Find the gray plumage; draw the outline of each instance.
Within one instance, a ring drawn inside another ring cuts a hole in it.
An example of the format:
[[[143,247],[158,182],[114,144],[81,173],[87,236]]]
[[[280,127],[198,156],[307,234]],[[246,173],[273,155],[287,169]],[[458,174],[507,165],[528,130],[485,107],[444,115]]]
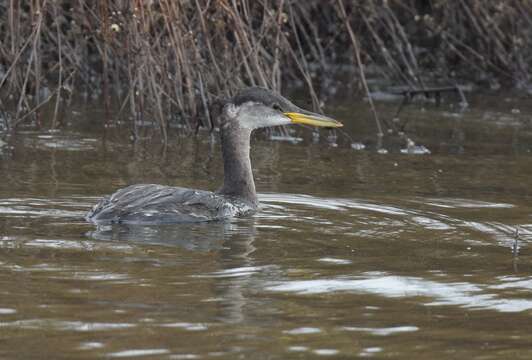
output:
[[[186,188],[149,184],[140,184],[126,187],[103,199],[86,215],[87,220],[97,224],[127,223],[138,224],[161,224],[191,222],[200,222],[221,220],[226,218],[244,216],[256,212],[256,206],[241,199],[228,197],[208,191],[194,190]]]

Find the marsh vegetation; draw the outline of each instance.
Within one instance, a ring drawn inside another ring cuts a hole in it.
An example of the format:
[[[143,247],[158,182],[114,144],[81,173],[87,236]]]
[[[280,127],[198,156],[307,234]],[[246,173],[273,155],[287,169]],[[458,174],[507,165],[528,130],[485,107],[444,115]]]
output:
[[[49,128],[60,127],[63,120],[62,112],[74,98],[103,98],[107,114],[105,122],[125,121],[135,133],[138,120],[154,122],[163,138],[167,137],[169,124],[174,123],[190,130],[214,126],[208,108],[217,97],[230,95],[243,86],[256,85],[284,91],[294,88],[304,88],[317,112],[332,98],[365,96],[373,85],[367,77],[386,79],[392,84],[415,88],[471,82],[484,89],[506,86],[523,89],[529,86],[532,49],[528,40],[532,31],[532,6],[529,0],[494,1],[464,0],[359,1],[339,0],[330,1],[240,0],[142,1],[0,0],[0,117],[4,128],[15,128],[22,123],[43,126],[41,113],[45,104],[51,114]]]

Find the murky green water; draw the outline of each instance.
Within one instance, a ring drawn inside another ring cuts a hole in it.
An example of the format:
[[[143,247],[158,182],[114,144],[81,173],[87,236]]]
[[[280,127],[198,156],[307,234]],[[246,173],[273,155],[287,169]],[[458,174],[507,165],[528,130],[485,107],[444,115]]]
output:
[[[372,147],[374,129],[366,113],[340,106],[335,113],[349,122],[346,131],[369,148],[356,152],[341,134],[336,148],[322,138],[314,144],[309,132],[299,131],[300,144],[255,138],[253,152],[255,174],[263,209],[253,218],[211,224],[97,229],[81,219],[98,198],[128,184],[151,182],[215,190],[221,179],[220,155],[207,136],[174,138],[166,149],[155,141],[127,144],[120,129],[110,129],[104,137],[97,129],[103,112],[87,109],[69,116],[70,127],[56,133],[24,131],[9,139],[0,154],[0,358],[68,358],[129,357],[172,359],[268,359],[364,357],[410,359],[527,359],[532,357],[532,260],[529,244],[532,240],[532,136],[529,111],[511,111],[512,103],[505,110],[471,111],[461,116],[441,109],[409,110],[403,116],[413,117],[407,127],[412,137],[433,151],[431,155],[404,155],[400,141],[387,141],[388,154],[377,154]]]

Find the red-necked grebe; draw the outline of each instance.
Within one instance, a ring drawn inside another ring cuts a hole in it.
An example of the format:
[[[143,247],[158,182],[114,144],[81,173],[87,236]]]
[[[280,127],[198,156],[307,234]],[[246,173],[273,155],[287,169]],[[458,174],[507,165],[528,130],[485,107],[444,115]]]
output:
[[[301,109],[280,95],[266,89],[254,87],[242,90],[230,100],[225,101],[218,112],[224,168],[224,184],[217,192],[151,184],[142,184],[128,186],[101,200],[86,216],[87,220],[96,224],[128,223],[133,224],[155,224],[214,221],[234,217],[246,216],[255,213],[259,205],[255,187],[250,159],[250,140],[251,132],[258,128],[298,123],[321,127],[342,127],[341,123],[328,117]]]

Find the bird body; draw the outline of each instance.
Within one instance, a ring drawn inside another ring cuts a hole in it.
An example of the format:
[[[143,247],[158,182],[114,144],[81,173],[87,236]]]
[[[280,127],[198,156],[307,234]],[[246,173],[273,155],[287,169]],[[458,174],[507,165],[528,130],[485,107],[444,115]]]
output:
[[[253,214],[257,208],[256,203],[251,203],[241,198],[223,195],[208,191],[152,184],[139,184],[126,187],[103,199],[87,214],[87,219],[97,224],[123,223],[146,224],[160,224],[201,222],[222,220],[228,218],[245,216]]]
[[[253,130],[262,127],[284,125],[299,123],[328,127],[338,127],[343,125],[330,118],[301,109],[283,97],[264,88],[249,88],[242,91],[224,104],[218,115],[220,127],[222,154],[224,162],[224,185],[216,192],[150,184],[132,185],[119,190],[113,194],[102,199],[86,216],[86,220],[98,224],[128,223],[135,224],[164,224],[173,223],[217,221],[229,218],[247,216],[256,212],[259,206],[253,176],[250,157],[250,138]]]

